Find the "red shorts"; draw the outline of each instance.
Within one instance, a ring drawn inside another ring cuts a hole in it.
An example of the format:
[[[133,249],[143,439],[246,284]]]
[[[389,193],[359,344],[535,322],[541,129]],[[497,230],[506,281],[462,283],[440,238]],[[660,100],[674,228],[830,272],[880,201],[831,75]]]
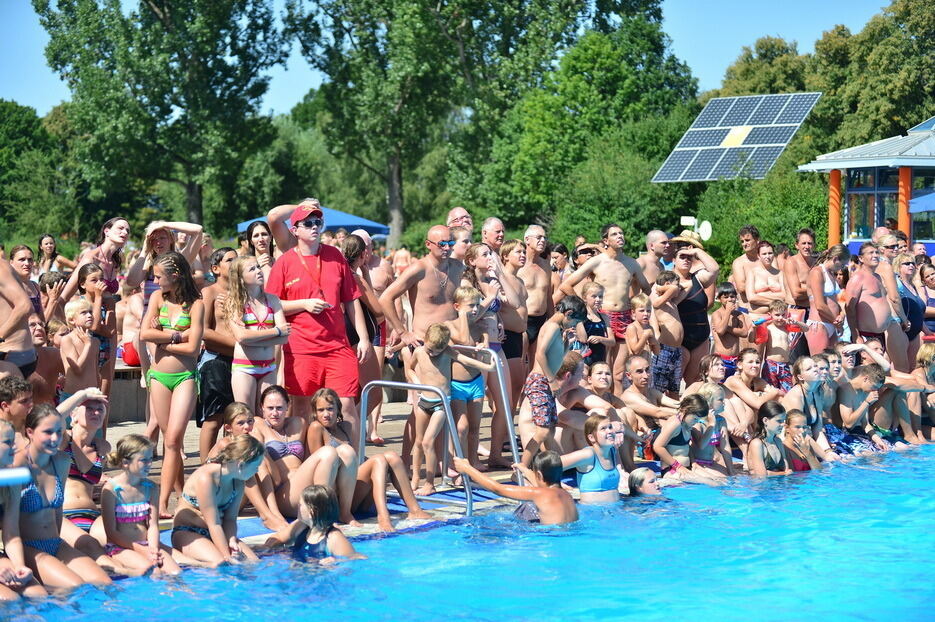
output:
[[[283,352],[285,390],[291,395],[302,396],[312,396],[319,388],[326,387],[332,389],[341,397],[357,397],[359,392],[359,371],[357,358],[354,350],[348,346],[342,346],[336,350],[315,354],[296,354]]]
[[[610,322],[610,327],[615,338],[618,343],[625,342],[626,337],[625,333],[627,328],[633,321],[633,317],[632,308],[624,311],[612,311],[602,310],[602,313],[608,315]]]
[[[134,342],[128,342],[123,345],[123,360],[126,365],[131,366],[139,366],[141,363],[139,355],[133,343]]]

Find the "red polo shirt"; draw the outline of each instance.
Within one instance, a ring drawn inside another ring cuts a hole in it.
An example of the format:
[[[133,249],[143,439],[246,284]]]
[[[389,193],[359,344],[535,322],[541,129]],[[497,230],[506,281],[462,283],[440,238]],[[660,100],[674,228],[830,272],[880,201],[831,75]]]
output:
[[[317,255],[300,256],[296,247],[277,259],[272,267],[265,290],[283,300],[297,300],[313,298],[322,298],[333,306],[317,314],[304,311],[286,317],[293,327],[288,343],[284,345],[284,352],[292,354],[314,354],[328,352],[349,344],[346,335],[342,303],[349,303],[361,296],[352,272],[342,253],[334,247],[320,243]]]

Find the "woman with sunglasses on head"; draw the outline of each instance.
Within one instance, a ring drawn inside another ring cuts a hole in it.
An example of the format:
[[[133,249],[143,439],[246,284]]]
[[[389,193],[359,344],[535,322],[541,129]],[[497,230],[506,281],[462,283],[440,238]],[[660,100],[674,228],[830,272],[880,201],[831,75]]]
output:
[[[898,260],[899,250],[901,243],[896,236],[891,234],[882,236],[878,241],[880,252],[880,259],[875,271],[882,281],[890,310],[891,318],[885,329],[885,346],[894,367],[901,372],[909,373],[912,367],[911,363],[912,359],[908,354],[910,341],[907,334],[912,328],[903,308],[902,297],[897,275],[899,271]]]
[[[711,333],[710,322],[707,312],[711,304],[706,290],[716,282],[720,269],[718,263],[705,251],[697,233],[687,230],[669,241],[676,247],[675,263],[673,271],[679,278],[679,287],[686,293],[677,304],[678,314],[684,329],[682,347],[688,352],[683,354],[683,377],[687,385],[699,379],[701,359],[710,352],[709,338]]]
[[[899,293],[902,310],[909,322],[909,327],[905,333],[908,344],[908,349],[906,353],[908,360],[913,362],[921,344],[920,333],[931,334],[924,321],[926,306],[926,299],[922,297],[920,290],[914,283],[917,267],[913,257],[905,253],[901,253],[894,258],[893,268],[896,278],[897,289]],[[910,372],[912,368],[911,363],[907,368],[900,371]]]

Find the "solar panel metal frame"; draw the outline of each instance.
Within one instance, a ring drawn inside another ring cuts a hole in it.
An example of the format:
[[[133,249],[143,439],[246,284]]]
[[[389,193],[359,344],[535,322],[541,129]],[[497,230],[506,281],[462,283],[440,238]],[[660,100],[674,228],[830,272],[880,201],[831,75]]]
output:
[[[652,183],[667,183],[697,181],[715,181],[745,175],[753,179],[762,179],[773,166],[821,96],[821,92],[738,96],[711,99],[686,131],[652,179]],[[734,168],[729,159],[739,159],[744,161],[740,168]],[[736,131],[739,138],[730,138],[731,131]]]

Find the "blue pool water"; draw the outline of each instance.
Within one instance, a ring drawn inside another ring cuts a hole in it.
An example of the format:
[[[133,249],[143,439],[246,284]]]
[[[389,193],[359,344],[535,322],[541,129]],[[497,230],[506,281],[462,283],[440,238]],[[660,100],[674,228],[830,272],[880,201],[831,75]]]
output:
[[[892,454],[820,472],[759,481],[742,479],[723,489],[688,487],[666,489],[668,500],[646,503],[633,500],[611,508],[582,507],[582,522],[567,528],[528,527],[503,514],[476,517],[457,525],[356,543],[370,559],[326,569],[294,565],[283,557],[270,557],[255,566],[189,571],[177,581],[126,580],[105,591],[85,587],[65,599],[30,605],[0,606],[0,620],[31,613],[53,620],[119,619],[124,620],[332,620],[581,620],[585,619],[754,620],[932,620],[932,570],[935,566],[932,483],[935,479],[935,445],[904,455]]]

